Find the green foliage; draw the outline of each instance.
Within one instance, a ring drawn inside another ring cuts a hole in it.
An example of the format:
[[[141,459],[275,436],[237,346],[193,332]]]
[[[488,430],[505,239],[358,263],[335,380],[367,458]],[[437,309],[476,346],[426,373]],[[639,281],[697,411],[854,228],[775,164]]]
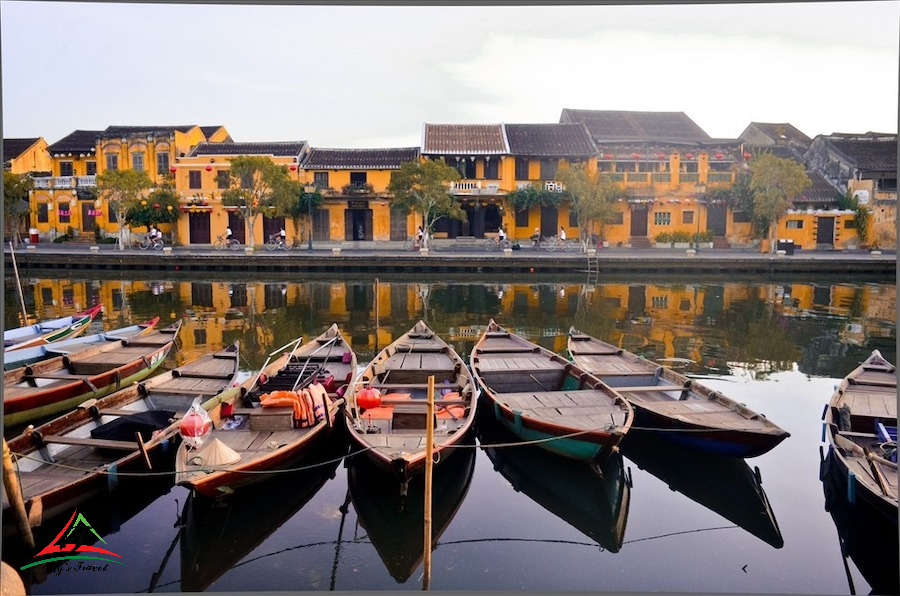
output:
[[[318,187],[301,183],[297,181],[290,181],[291,191],[293,194],[293,199],[290,205],[288,213],[294,225],[295,238],[300,238],[300,222],[309,218],[310,214],[320,206],[324,198]],[[311,238],[312,230],[312,221],[307,221],[307,232]],[[309,186],[310,192],[307,191],[307,186]]]
[[[149,226],[162,223],[174,223],[180,217],[179,202],[179,197],[174,190],[166,187],[162,187],[151,192],[147,199],[143,199],[126,213],[126,222],[131,226],[146,226],[149,230]]]
[[[391,208],[404,213],[416,212],[421,216],[424,229],[430,232],[435,221],[442,217],[465,221],[467,217],[459,202],[448,192],[448,184],[459,179],[460,175],[456,169],[439,160],[430,160],[423,162],[413,161],[402,164],[399,170],[394,172],[388,187],[393,196]]]
[[[133,209],[140,206],[140,201],[144,200],[145,192],[152,187],[153,183],[145,171],[127,170],[108,170],[96,177],[98,197],[107,201],[108,209],[116,214],[119,229],[118,233],[120,249],[124,250],[124,245],[122,241],[122,232],[127,213]]]
[[[230,160],[230,187],[222,193],[222,202],[224,206],[236,207],[238,215],[248,223],[248,245],[254,245],[253,231],[257,217],[262,213],[272,216],[289,216],[297,195],[297,185],[290,180],[287,167],[275,164],[268,156],[238,156]]]
[[[666,244],[670,244],[674,241],[673,238],[673,234],[670,232],[660,232],[653,238],[656,243]]]
[[[685,230],[676,230],[672,232],[672,242],[682,243],[686,242],[690,242],[694,241],[696,234]]]
[[[751,171],[750,188],[753,194],[753,213],[755,218],[767,221],[771,231],[769,235],[770,245],[770,252],[774,252],[775,240],[775,232],[774,227],[779,218],[789,209],[792,199],[809,186],[811,182],[802,165],[792,160],[780,158],[768,153],[755,158],[751,163]]]
[[[27,223],[30,212],[29,199],[29,192],[33,184],[31,177],[26,175],[19,175],[4,170],[3,217],[13,231],[15,244],[21,242],[20,229]]]
[[[593,229],[597,223],[602,239],[604,226],[612,221],[617,211],[615,204],[616,200],[626,196],[623,190],[607,176],[602,176],[595,172],[589,172],[583,164],[574,164],[570,167],[558,170],[556,177],[566,188],[565,195],[571,202],[571,208],[575,213],[579,223],[580,237],[585,249],[592,236]]]
[[[870,213],[866,206],[857,205],[855,210],[854,219],[860,243],[863,244],[867,244],[869,240],[869,217]]]
[[[560,204],[562,196],[561,193],[538,188],[531,186],[519,189],[507,193],[506,200],[515,211],[528,210],[536,205],[546,206],[556,206]]]

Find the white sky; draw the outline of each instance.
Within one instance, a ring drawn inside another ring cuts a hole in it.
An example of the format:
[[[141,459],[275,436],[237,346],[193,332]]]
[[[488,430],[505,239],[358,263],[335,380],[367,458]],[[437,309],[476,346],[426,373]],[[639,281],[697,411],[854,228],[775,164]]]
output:
[[[657,6],[369,6],[271,6],[30,2],[1,0],[3,137],[43,137],[51,144],[76,129],[101,130],[110,125],[225,125],[236,141],[307,141],[318,147],[418,147],[423,123],[557,123],[563,108],[684,112],[712,137],[737,138],[750,122],[789,122],[811,137],[832,132],[897,132],[900,41],[900,1]]]

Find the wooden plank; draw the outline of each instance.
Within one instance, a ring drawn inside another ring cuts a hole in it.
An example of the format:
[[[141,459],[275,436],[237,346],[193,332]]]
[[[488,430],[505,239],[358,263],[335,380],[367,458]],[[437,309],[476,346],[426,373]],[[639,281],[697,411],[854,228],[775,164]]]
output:
[[[94,447],[98,448],[115,449],[133,451],[138,449],[137,443],[133,441],[126,441],[88,438],[57,435],[48,435],[43,437],[44,443],[53,443]]]
[[[671,391],[688,391],[689,388],[679,385],[646,385],[644,386],[618,386],[612,387],[616,390],[623,393],[658,391],[662,392]]]

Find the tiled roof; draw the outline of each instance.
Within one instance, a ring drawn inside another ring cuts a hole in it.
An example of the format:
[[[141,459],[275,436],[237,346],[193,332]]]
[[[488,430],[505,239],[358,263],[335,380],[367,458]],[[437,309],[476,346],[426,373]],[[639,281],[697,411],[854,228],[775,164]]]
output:
[[[205,155],[227,155],[231,156],[244,155],[298,156],[302,153],[306,145],[306,141],[295,141],[291,142],[266,142],[244,143],[216,143],[204,142],[197,145],[190,153],[190,157]]]
[[[521,155],[563,157],[592,156],[597,154],[597,149],[584,125],[579,123],[547,124],[504,124],[510,155]]]
[[[17,158],[39,141],[41,138],[3,138],[3,162],[5,163]]]
[[[312,148],[302,163],[303,169],[399,169],[403,163],[417,160],[419,153],[419,147],[409,148],[361,149],[344,149]]]
[[[794,142],[799,143],[803,146],[808,148],[813,140],[789,123],[766,123],[752,122],[745,133],[752,128],[758,133],[767,137],[776,143],[781,142]]]
[[[806,203],[810,203],[837,202],[839,193],[824,177],[817,173],[808,171],[807,174],[811,181],[811,185],[801,193],[801,195],[793,200],[793,204]]]
[[[566,108],[562,110],[560,122],[584,122],[596,142],[616,140],[644,140],[661,142],[668,141],[695,142],[710,141],[710,136],[682,112],[646,112],[570,109]]]
[[[848,157],[855,161],[856,167],[860,170],[897,171],[897,138],[894,134],[892,139],[888,134],[877,138],[865,139],[854,136],[853,138],[844,138],[832,136],[831,141],[836,149]]]
[[[449,155],[498,155],[510,153],[503,131],[502,125],[498,124],[477,125],[467,124],[458,125],[454,124],[430,124],[426,123],[423,128],[422,154]]]
[[[214,126],[200,126],[200,129],[204,136],[207,140],[211,135],[224,127],[220,125],[216,125]]]
[[[176,125],[154,126],[150,125],[136,126],[130,126],[112,125],[103,131],[102,136],[107,137],[111,137],[123,135],[144,134],[170,134],[176,131],[181,132],[188,132],[197,125]]]
[[[51,155],[59,153],[70,153],[74,152],[81,153],[91,153],[95,151],[97,140],[103,135],[103,131],[92,131],[76,130],[58,141],[48,146],[48,151]]]

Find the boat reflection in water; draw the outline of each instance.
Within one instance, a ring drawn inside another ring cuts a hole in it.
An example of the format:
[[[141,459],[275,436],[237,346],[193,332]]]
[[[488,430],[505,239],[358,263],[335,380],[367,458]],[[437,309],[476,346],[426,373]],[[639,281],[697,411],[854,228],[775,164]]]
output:
[[[825,497],[825,508],[831,515],[837,530],[841,553],[843,557],[851,594],[857,594],[847,563],[847,558],[851,559],[870,587],[872,594],[900,594],[900,550],[898,546],[898,529],[896,523],[890,523],[884,515],[858,496],[853,504],[849,501],[847,484],[844,477],[831,460],[834,456],[831,452],[823,462],[821,478]]]
[[[774,547],[781,548],[785,543],[767,497],[761,485],[761,476],[757,470],[751,469],[743,459],[703,452],[673,443],[653,432],[632,429],[621,445],[622,453],[627,459],[668,485],[671,490],[678,492],[719,515]]]
[[[402,496],[400,490],[401,485],[395,477],[380,469],[364,455],[355,455],[347,459],[349,494],[359,522],[391,576],[399,583],[405,583],[422,562],[424,555],[424,474],[416,475],[407,482],[407,495]],[[432,485],[432,552],[437,547],[439,538],[450,524],[467,493],[473,476],[476,458],[475,449],[471,440],[464,440],[450,458],[433,468]]]
[[[478,435],[481,446],[492,462],[496,471],[509,481],[513,488],[529,497],[545,509],[596,542],[606,551],[617,552],[622,548],[629,507],[631,483],[624,466],[621,454],[616,451],[593,465],[559,456],[532,445],[505,446],[517,443],[521,440],[503,428],[491,416],[481,416],[478,421]]]
[[[181,590],[185,592],[204,591],[262,543],[303,508],[328,481],[333,478],[346,448],[346,441],[331,435],[320,452],[303,462],[303,469],[273,475],[264,482],[241,488],[214,500],[192,492],[185,504],[182,517],[181,544]]]

